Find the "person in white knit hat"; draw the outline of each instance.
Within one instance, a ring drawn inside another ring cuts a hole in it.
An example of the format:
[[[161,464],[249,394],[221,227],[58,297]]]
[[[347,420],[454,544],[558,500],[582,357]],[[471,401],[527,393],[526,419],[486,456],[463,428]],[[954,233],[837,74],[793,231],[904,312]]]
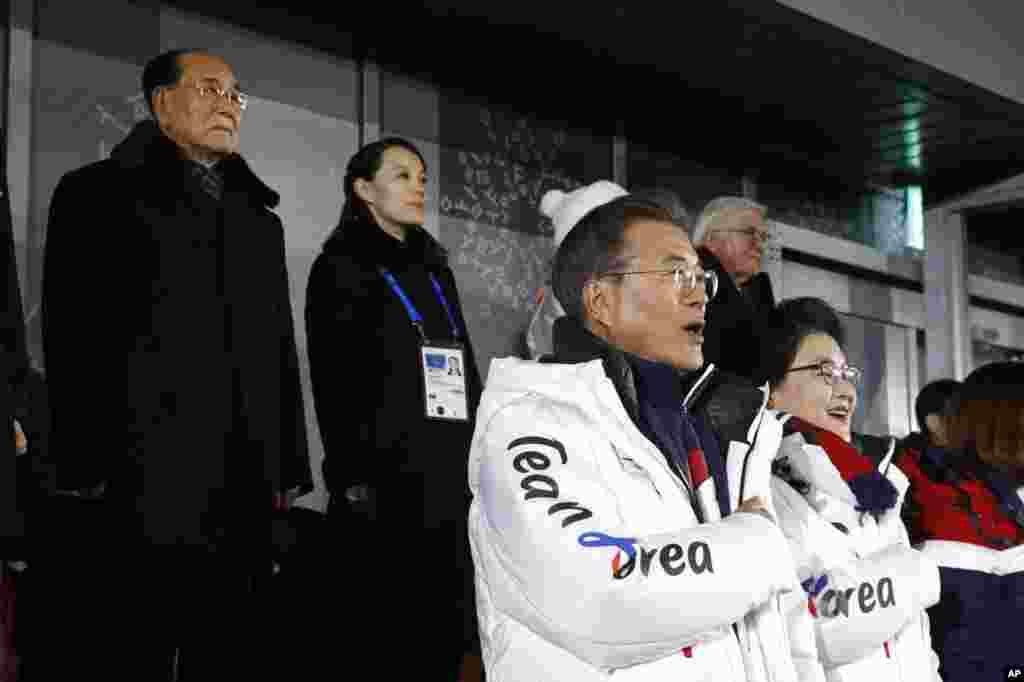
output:
[[[542,198],[539,211],[552,221],[554,228],[554,249],[557,250],[564,238],[580,219],[591,210],[627,194],[626,190],[613,182],[602,180],[567,193],[558,189],[549,190]],[[552,329],[555,320],[565,315],[565,310],[554,295],[549,284],[538,290],[538,306],[532,318],[526,333],[526,342],[530,357],[535,360],[553,352]]]

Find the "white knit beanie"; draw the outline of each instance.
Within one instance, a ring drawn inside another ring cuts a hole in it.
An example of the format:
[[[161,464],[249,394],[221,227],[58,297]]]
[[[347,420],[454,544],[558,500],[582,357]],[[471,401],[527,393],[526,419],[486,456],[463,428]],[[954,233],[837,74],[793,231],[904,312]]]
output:
[[[555,248],[559,246],[572,228],[590,211],[629,193],[624,188],[610,181],[600,180],[567,193],[558,189],[549,190],[542,198],[540,204],[540,211],[552,220],[554,226]]]

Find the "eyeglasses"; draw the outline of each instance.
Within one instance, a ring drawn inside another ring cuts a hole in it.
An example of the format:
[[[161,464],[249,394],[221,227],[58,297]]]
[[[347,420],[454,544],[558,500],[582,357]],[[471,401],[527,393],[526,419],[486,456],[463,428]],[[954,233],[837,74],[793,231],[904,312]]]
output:
[[[687,294],[696,290],[698,286],[703,286],[708,301],[714,298],[718,289],[718,278],[716,273],[712,271],[708,272],[692,270],[682,266],[668,270],[635,271],[621,272],[608,272],[600,274],[598,278],[602,277],[652,274],[657,275],[672,275],[675,288],[681,294]]]
[[[243,111],[247,108],[249,101],[249,95],[238,90],[227,90],[219,86],[209,85],[203,85],[192,83],[179,83],[178,86],[190,87],[196,90],[200,98],[205,100],[209,100],[217,97],[226,99],[231,103]]]
[[[787,374],[791,372],[809,370],[817,370],[828,385],[834,385],[841,379],[842,379],[855,386],[859,385],[863,375],[862,370],[854,366],[846,365],[841,366],[829,361],[819,363],[791,368],[785,372]]]
[[[772,233],[766,230],[760,230],[754,227],[746,228],[724,228],[712,230],[714,232],[733,232],[745,235],[748,239],[762,243],[769,243],[772,239]]]

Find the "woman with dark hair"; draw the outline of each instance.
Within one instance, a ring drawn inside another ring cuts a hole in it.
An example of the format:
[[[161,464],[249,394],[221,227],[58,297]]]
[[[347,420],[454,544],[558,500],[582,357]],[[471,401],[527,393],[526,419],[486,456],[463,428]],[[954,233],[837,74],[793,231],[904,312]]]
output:
[[[933,645],[940,656],[942,677],[949,682],[1006,678],[1006,669],[1022,664],[1019,620],[1024,611],[1024,402],[1024,363],[1002,362],[986,365],[971,373],[960,388],[950,422],[950,448],[944,458],[928,458],[908,452],[897,462],[911,480],[910,495],[915,506],[916,534],[923,539],[919,549],[938,563],[942,581],[941,602],[929,610]]]
[[[397,678],[455,679],[463,651],[475,647],[475,613],[466,525],[468,507],[467,460],[482,385],[445,249],[423,229],[426,176],[425,160],[413,143],[389,137],[362,147],[348,164],[344,182],[345,205],[338,226],[328,238],[310,273],[305,314],[315,407],[325,451],[323,474],[330,496],[328,516],[345,565],[336,568],[348,634],[339,643],[351,652],[339,666],[350,674],[363,664]],[[394,653],[384,661],[371,653]],[[448,374],[457,361],[462,372]]]
[[[935,564],[911,548],[899,513],[907,478],[891,463],[894,441],[886,453],[868,454],[854,447],[851,428],[861,371],[847,362],[843,327],[835,311],[821,299],[801,298],[782,302],[771,312],[762,342],[763,355],[761,367],[770,390],[769,404],[783,423],[783,441],[773,467],[772,497],[781,527],[792,547],[804,593],[791,595],[787,615],[792,631],[814,630],[817,652],[793,652],[798,663],[810,671],[819,665],[826,680],[869,680],[875,682],[937,680],[937,662],[929,643],[926,609],[939,599],[939,577]]]

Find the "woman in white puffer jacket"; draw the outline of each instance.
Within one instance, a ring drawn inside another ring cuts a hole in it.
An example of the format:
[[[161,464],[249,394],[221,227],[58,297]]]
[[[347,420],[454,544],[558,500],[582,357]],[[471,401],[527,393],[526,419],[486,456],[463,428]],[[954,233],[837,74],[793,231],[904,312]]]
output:
[[[838,316],[823,300],[804,298],[782,302],[774,311],[763,341],[762,369],[771,389],[770,405],[783,422],[784,437],[773,467],[772,498],[783,532],[790,541],[805,594],[788,596],[787,620],[790,630],[814,629],[817,661],[811,661],[807,652],[793,652],[795,664],[833,681],[912,682],[938,680],[938,661],[930,645],[928,618],[924,610],[938,601],[940,589],[938,566],[911,547],[899,513],[909,481],[891,462],[893,447],[872,457],[853,446],[851,428],[861,371],[849,365],[843,349],[844,335]]]

